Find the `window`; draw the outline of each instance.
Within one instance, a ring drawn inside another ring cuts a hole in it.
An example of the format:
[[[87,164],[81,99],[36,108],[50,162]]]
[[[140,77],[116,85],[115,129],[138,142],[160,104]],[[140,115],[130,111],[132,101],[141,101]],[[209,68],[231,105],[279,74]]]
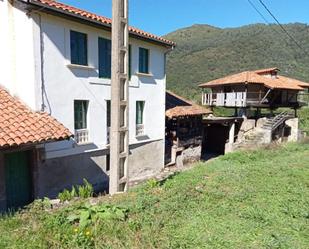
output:
[[[102,78],[111,78],[111,40],[106,39],[102,38],[99,38],[98,42],[99,50],[99,77]]]
[[[141,123],[142,125],[144,120],[143,119],[144,108],[145,102],[143,101],[137,101],[136,104],[136,124],[140,125]]]
[[[72,64],[83,65],[87,66],[88,65],[87,52],[87,36],[86,34],[74,31],[70,31],[70,37],[71,57],[71,62]]]
[[[106,100],[106,113],[107,127],[110,127],[111,125],[111,102],[110,100]]]
[[[142,73],[148,74],[149,72],[149,50],[144,48],[139,48],[139,72]]]
[[[129,75],[129,81],[131,79],[132,73],[131,69],[132,65],[132,60],[131,62],[132,57],[131,53],[132,55],[132,49],[130,44],[129,46],[129,58],[128,56],[129,60],[128,62],[129,70],[128,75],[129,73],[128,77]]]
[[[74,103],[74,124],[75,130],[86,129],[87,129],[87,119],[88,105],[88,101],[84,100],[75,100]]]

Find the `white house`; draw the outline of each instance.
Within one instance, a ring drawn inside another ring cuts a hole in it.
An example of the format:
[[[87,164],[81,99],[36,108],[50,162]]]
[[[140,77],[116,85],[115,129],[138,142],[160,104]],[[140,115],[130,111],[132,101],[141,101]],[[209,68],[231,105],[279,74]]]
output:
[[[47,0],[0,0],[0,69],[0,85],[8,90],[10,94],[16,96],[34,111],[46,111],[76,135],[74,139],[37,145],[40,150],[38,172],[34,180],[37,187],[35,197],[54,196],[61,190],[74,184],[80,184],[84,177],[91,182],[97,190],[108,189],[109,154],[110,96],[111,48],[111,20],[55,1]],[[163,168],[164,162],[165,114],[165,91],[166,83],[165,62],[166,54],[174,47],[174,43],[146,32],[130,27],[130,78],[129,87],[130,105],[129,122],[130,159],[129,177],[131,181],[155,174]]]

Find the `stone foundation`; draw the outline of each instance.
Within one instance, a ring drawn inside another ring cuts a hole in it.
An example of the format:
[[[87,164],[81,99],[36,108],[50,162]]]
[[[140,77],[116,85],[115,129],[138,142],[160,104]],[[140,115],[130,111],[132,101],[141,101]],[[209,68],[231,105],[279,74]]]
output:
[[[71,189],[73,185],[79,185],[83,184],[83,179],[87,179],[93,186],[96,192],[108,191],[109,185],[109,173],[107,170],[107,156],[110,150],[100,150],[62,157],[43,160],[39,160],[40,156],[37,156],[38,162],[31,166],[32,168],[33,194],[35,198],[44,198],[42,197],[56,198],[60,192],[66,189]],[[134,145],[130,145],[129,166],[129,182],[152,177],[160,172],[164,166],[164,140],[156,140],[158,141],[147,142]],[[6,205],[5,180],[3,154],[0,152],[0,210],[6,210]]]
[[[107,155],[109,154],[109,150],[100,150],[94,152],[86,153],[65,157],[46,160],[39,168],[38,195],[39,198],[46,196],[54,198],[61,191],[66,188],[71,188],[72,185],[78,185],[82,184],[85,177],[93,186],[96,192],[108,191],[109,185],[109,173],[107,170]],[[129,181],[135,181],[141,179],[148,178],[156,174],[162,170],[163,166],[163,158],[164,144],[163,140],[158,140],[160,141],[148,142],[134,145],[130,145],[129,166]]]
[[[160,172],[164,167],[164,140],[157,140],[157,141],[141,143],[142,144],[132,145],[130,146],[129,169],[129,181],[139,181],[139,180],[152,177]]]
[[[48,159],[41,163],[38,168],[37,183],[37,198],[42,198],[46,196],[52,198],[57,197],[58,193],[64,189],[70,189],[74,185],[79,185],[83,184],[83,179],[87,179],[93,186],[96,191],[103,191],[108,189],[108,184],[109,180],[108,173],[106,173],[106,155],[109,153],[108,150],[102,150],[98,151],[86,153],[52,159]]]
[[[201,158],[202,151],[202,147],[200,146],[191,146],[193,147],[186,148],[182,153],[182,158],[184,163],[188,163],[200,160]]]
[[[288,141],[291,142],[295,142],[299,140],[298,138],[299,136],[299,119],[297,118],[292,118],[294,119],[290,119],[285,122],[285,125],[289,127],[290,127],[291,131],[290,135],[288,137]]]

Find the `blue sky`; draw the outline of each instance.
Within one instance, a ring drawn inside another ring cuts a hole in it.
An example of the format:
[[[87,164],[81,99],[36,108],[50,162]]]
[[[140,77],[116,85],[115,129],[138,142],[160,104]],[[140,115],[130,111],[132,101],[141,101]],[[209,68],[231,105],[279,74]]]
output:
[[[248,3],[248,0],[129,0],[130,20],[130,25],[134,26],[159,35],[163,35],[180,28],[190,26],[194,24],[207,24],[219,27],[236,27],[254,23],[263,23],[263,20]],[[262,0],[266,4],[279,20],[282,23],[300,22],[305,23],[309,23],[309,0]],[[58,0],[60,1],[104,16],[111,17],[111,4],[112,0]],[[260,4],[258,0],[251,0],[264,15],[271,24],[274,21]]]

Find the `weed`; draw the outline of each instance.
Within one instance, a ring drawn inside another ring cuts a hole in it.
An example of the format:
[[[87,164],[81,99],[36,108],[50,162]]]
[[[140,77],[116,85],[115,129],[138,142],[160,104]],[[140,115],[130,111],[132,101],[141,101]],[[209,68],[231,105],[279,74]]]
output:
[[[87,198],[92,197],[94,193],[93,186],[85,179],[83,179],[84,184],[82,185],[72,186],[72,187],[71,191],[70,191],[66,189],[60,193],[58,194],[58,198],[59,198],[61,202],[69,201],[73,199],[78,197],[81,198]]]

